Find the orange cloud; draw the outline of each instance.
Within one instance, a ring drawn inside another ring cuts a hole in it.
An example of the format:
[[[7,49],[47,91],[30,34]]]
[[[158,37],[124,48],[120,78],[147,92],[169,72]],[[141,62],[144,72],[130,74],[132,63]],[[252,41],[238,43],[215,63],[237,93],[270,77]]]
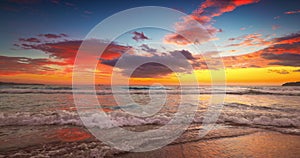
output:
[[[255,34],[250,34],[241,36],[236,38],[229,38],[229,41],[241,41],[240,43],[236,43],[227,45],[227,47],[230,46],[263,46],[272,44],[272,42],[265,40],[262,36],[262,34],[253,33]]]
[[[218,32],[220,32],[223,30],[215,28],[211,24],[212,18],[222,15],[224,13],[233,11],[236,8],[240,6],[255,3],[256,3],[260,0],[233,0],[225,1],[211,0],[207,0],[201,4],[198,9],[197,9],[190,15],[183,17],[183,21],[175,23],[175,29],[178,34],[170,34],[165,36],[164,42],[176,44],[181,45],[185,45],[193,43],[202,43],[211,40],[210,35],[214,35]],[[199,22],[207,28],[199,28],[197,23],[195,21]],[[189,39],[189,40],[183,38],[183,36]]]
[[[247,68],[251,67],[256,68],[263,68],[271,66],[287,66],[300,67],[300,39],[299,41],[300,33],[295,33],[281,37],[272,39],[267,41],[262,38],[260,34],[252,34],[236,38],[232,38],[229,40],[234,41],[239,39],[243,39],[242,43],[232,44],[235,46],[267,46],[260,50],[247,54],[235,56],[231,56],[223,57],[223,61],[226,68]],[[204,65],[205,61],[203,58],[199,57],[193,65],[201,69],[206,69]],[[209,62],[217,61],[220,59],[214,59],[213,57],[205,60],[211,60]]]
[[[22,57],[14,57],[0,56],[0,75],[7,75],[26,74],[50,74],[57,73],[55,72],[59,70],[50,66],[63,66],[67,65],[67,64],[63,62],[59,62],[48,59],[34,59]]]
[[[300,66],[300,39],[299,41],[300,33],[295,33],[297,34],[291,34],[283,37],[271,39],[270,41],[264,42],[262,43],[272,44],[265,48],[256,52],[249,54],[239,56],[229,57],[225,57],[223,60],[225,61],[225,65],[230,67],[230,65],[235,65],[231,63],[235,63],[239,64],[243,63],[245,67],[251,67],[255,66],[260,67],[266,67],[271,65],[288,66],[296,66],[294,67]]]
[[[19,40],[21,43],[14,45],[20,48],[28,50],[37,50],[50,56],[47,58],[34,59],[32,58],[18,57],[0,56],[0,75],[32,74],[42,75],[45,74],[49,75],[52,74],[70,74],[72,71],[74,61],[78,50],[82,42],[81,40],[68,40],[48,42],[44,42],[37,38],[34,37],[30,38],[22,38]],[[107,47],[101,56],[95,58],[99,58],[108,60],[111,59],[118,58],[131,47],[119,45],[114,43],[110,43]],[[44,34],[38,36],[40,37],[53,38],[57,39],[58,38],[67,36],[68,35],[61,34],[57,35],[53,34]],[[101,69],[105,68],[107,72],[111,71],[111,68],[107,68],[101,64]],[[104,44],[105,41],[98,40],[94,39],[99,44]]]
[[[72,68],[76,53],[82,41],[78,40],[70,40],[68,41],[60,41],[49,43],[50,42],[45,43],[25,42],[20,44],[20,48],[39,50],[43,53],[49,54],[50,58],[42,59],[36,59],[20,57],[14,57],[0,56],[0,74],[2,78],[1,80],[8,80],[14,77],[9,78],[9,76],[16,76],[20,79],[26,79],[31,80],[30,76],[36,79],[47,79],[59,82],[62,79],[67,79],[64,81],[71,81]],[[260,34],[252,34],[230,39],[231,41],[242,40],[240,44],[244,46],[250,45],[259,46],[264,45],[267,47],[249,54],[244,55],[223,57],[223,61],[226,69],[234,72],[233,74],[239,73],[244,74],[240,71],[250,69],[266,69],[270,67],[281,67],[280,69],[270,68],[270,70],[263,70],[264,74],[272,73],[273,74],[289,76],[294,73],[300,74],[298,71],[300,66],[300,33],[295,33],[288,35],[268,40],[264,40]],[[129,47],[111,43],[100,58],[100,62],[96,70],[95,70],[98,83],[109,83],[111,74],[115,61],[128,50],[132,47]],[[193,66],[195,71],[202,70],[209,71],[206,62],[213,64],[220,61],[213,56],[218,52],[209,52],[212,58],[207,58],[205,59],[198,55],[193,55],[192,53],[185,50],[181,50],[179,51],[167,52],[169,56],[173,56],[177,59],[172,62],[166,56],[166,54],[161,53],[164,57],[158,56],[159,60],[163,60],[163,63],[177,64],[182,62],[175,57],[180,53],[185,56],[187,61]],[[173,74],[170,70],[158,64],[153,63],[149,63],[138,68],[133,75],[135,83],[140,83],[145,82],[150,83],[155,80],[155,76],[159,80],[163,78],[172,76]],[[128,60],[130,64],[139,60],[145,60],[146,56],[136,56],[136,54],[128,54]],[[145,45],[138,47],[146,51],[158,52],[157,50]],[[122,75],[128,74],[124,67],[118,67]],[[184,66],[179,66],[177,71],[185,73],[186,70]],[[230,81],[237,81],[241,78],[237,77]],[[243,81],[252,80],[244,78]],[[157,69],[163,70],[157,73]],[[232,71],[236,69],[239,69],[239,71]],[[289,69],[285,69],[285,67],[290,67]],[[210,69],[214,69],[213,67],[209,67]],[[259,79],[263,80],[266,78],[261,78]]]
[[[23,49],[27,49],[38,50],[49,55],[51,59],[52,58],[62,60],[66,63],[71,65],[73,64],[78,50],[82,42],[82,40],[66,40],[53,42],[37,43],[39,44],[33,43],[27,43],[28,39],[25,43],[17,44],[17,46]],[[114,43],[110,43],[100,58],[109,59],[120,57],[119,56],[123,53],[131,47],[118,45]],[[62,34],[57,35],[51,34],[52,35],[47,34],[43,34],[42,36],[46,36],[49,38],[56,38],[66,36],[68,35]],[[91,39],[94,40],[99,44],[103,44],[106,42],[101,40]],[[25,40],[19,40],[22,42]]]
[[[273,39],[273,41],[277,44],[291,44],[300,42],[300,32],[296,33],[293,33],[289,35],[282,37]]]
[[[204,1],[199,8],[193,12],[193,14],[199,17],[203,16],[203,15],[210,19],[209,21],[214,17],[222,15],[224,13],[233,11],[235,9],[240,6],[259,2],[259,0],[231,0],[227,1],[209,0]],[[213,9],[213,11],[209,11],[206,9]]]

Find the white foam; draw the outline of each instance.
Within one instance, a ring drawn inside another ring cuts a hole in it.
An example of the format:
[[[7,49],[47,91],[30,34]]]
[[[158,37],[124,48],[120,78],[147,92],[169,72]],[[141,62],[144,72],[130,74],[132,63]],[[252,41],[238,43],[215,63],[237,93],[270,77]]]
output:
[[[225,89],[220,89],[216,88],[214,89],[210,87],[199,87],[199,90],[192,87],[182,87],[182,89],[178,89],[174,87],[168,87],[164,88],[158,87],[133,87],[134,91],[131,91],[132,94],[137,93],[137,94],[144,93],[148,95],[149,89],[155,90],[155,94],[163,94],[166,89],[168,94],[200,94],[215,94],[232,94],[239,95],[243,94],[256,95],[281,95],[296,96],[300,96],[300,88],[288,87],[271,87],[267,88],[267,87],[254,88],[228,87]],[[10,94],[27,93],[31,93],[54,94],[59,94],[57,93],[68,94],[76,93],[83,94],[94,94],[92,89],[74,89],[73,91],[71,87],[50,87],[44,88],[46,87],[34,88],[21,88],[11,87],[1,88],[0,86],[0,93]],[[112,92],[109,86],[107,89],[97,89],[97,94],[101,95],[106,94],[121,94],[128,93],[126,89],[120,87],[117,91]]]
[[[64,111],[60,111],[56,112],[48,112],[32,113],[28,112],[6,113],[0,112],[0,126],[15,125],[55,125],[53,124],[62,125],[73,125],[82,126],[82,122],[76,112]],[[129,115],[121,111],[115,111],[108,115],[113,121],[114,125],[108,122],[103,121],[104,119],[102,115],[95,113],[87,113],[81,117],[86,121],[86,125],[92,127],[94,126],[106,128],[110,128],[116,126],[124,126],[128,125],[132,126],[136,125],[153,124],[158,124],[162,125],[167,123],[173,118],[168,114],[161,114],[146,118],[140,118]],[[229,122],[237,124],[254,125],[274,126],[279,127],[300,127],[300,117],[272,115],[264,115],[253,113],[247,113],[243,114],[237,113],[233,113],[229,114],[224,113],[220,115],[220,116],[217,122],[220,123]],[[203,119],[203,115],[197,114],[194,118],[194,123],[201,123]]]

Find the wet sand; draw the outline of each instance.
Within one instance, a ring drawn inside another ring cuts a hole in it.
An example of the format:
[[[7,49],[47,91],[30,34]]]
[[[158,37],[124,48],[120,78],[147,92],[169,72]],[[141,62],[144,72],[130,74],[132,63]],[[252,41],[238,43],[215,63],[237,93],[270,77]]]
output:
[[[50,131],[48,126],[39,128],[24,126],[17,130],[18,132],[13,133],[4,136],[0,136],[0,157],[31,157],[33,156],[42,157],[115,157],[136,158],[141,157],[156,158],[161,157],[172,158],[215,157],[256,157],[260,158],[271,157],[299,157],[300,153],[300,135],[285,134],[260,128],[246,127],[226,125],[226,126],[221,125],[217,128],[211,131],[203,138],[198,138],[198,131],[201,127],[195,123],[179,138],[169,145],[154,151],[139,153],[119,151],[108,146],[102,143],[90,134],[85,128],[73,126],[54,127]],[[128,127],[138,131],[153,128],[152,126],[148,126]],[[1,133],[8,131],[13,131],[12,127],[1,128]],[[31,135],[35,135],[34,139]]]
[[[160,149],[153,151],[141,153],[129,153],[118,155],[118,157],[127,158],[136,158],[140,157],[155,158],[161,157],[172,158],[185,158],[202,157],[206,158],[221,157],[235,157],[233,158],[249,157],[266,158],[270,157],[299,158],[300,154],[300,136],[284,134],[276,132],[258,132],[252,134],[234,137],[230,137],[217,139],[193,142],[181,144],[170,145]]]

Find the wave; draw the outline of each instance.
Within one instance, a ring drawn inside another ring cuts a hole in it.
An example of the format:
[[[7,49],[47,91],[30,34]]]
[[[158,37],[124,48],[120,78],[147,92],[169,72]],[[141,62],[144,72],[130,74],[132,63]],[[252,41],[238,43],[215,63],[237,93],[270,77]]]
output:
[[[123,89],[136,90],[172,90],[172,88],[157,86],[130,86],[128,87],[122,87]]]
[[[235,92],[229,91],[230,92],[220,91],[202,91],[198,92],[192,91],[168,90],[167,92],[163,91],[159,91],[163,89],[156,89],[156,92],[152,94],[159,94],[157,95],[168,93],[166,94],[181,95],[191,95],[196,94],[194,95],[200,94],[198,95],[211,94],[218,94],[239,95],[274,95],[293,96],[300,96],[300,93],[286,92],[272,92],[258,91],[252,90]],[[0,94],[25,94],[29,93],[46,94],[74,94],[72,93],[79,94],[95,94],[91,91],[83,90],[76,90],[62,89],[56,88],[58,89],[50,89],[52,90],[46,89],[2,89],[0,90]],[[128,92],[124,90],[117,91],[113,93],[111,90],[99,90],[101,91],[96,91],[97,96],[98,95],[127,94]],[[149,94],[149,92],[142,88],[140,89],[134,89],[137,91],[131,91],[128,93],[133,94]]]
[[[19,84],[15,85],[0,85],[0,88],[3,89],[29,89],[38,90],[36,89],[43,90],[70,90],[74,89],[70,86],[58,86],[42,85],[37,85],[39,84],[35,85],[29,84],[28,85],[26,84],[22,85],[24,84],[18,85]]]
[[[85,120],[85,125],[89,127],[112,128],[116,126],[122,127],[123,126],[133,126],[153,124],[158,125],[163,125],[168,123],[174,115],[170,113],[160,113],[151,117],[142,118],[129,115],[121,110],[117,110],[107,113],[110,118],[114,123],[109,122],[105,122],[103,116],[96,112],[87,112],[82,114],[80,118],[76,111],[70,111],[62,110],[60,111],[52,111],[32,112],[0,113],[0,126],[10,126],[35,125],[39,126],[44,125],[68,125],[83,126],[81,119]],[[290,110],[281,111],[277,108],[257,107],[250,107],[249,105],[235,104],[225,105],[225,106],[216,123],[221,124],[227,124],[247,126],[256,126],[272,128],[279,128],[284,131],[288,131],[295,134],[300,134],[300,120],[299,111],[288,109]],[[204,116],[203,113],[206,110],[197,112],[193,120],[193,123],[203,123]],[[242,108],[243,107],[251,108],[249,111]],[[186,116],[182,116],[183,121]]]
[[[300,114],[300,109],[290,108],[286,107],[282,108],[278,107],[264,106],[257,106],[244,104],[238,103],[227,103],[223,106],[226,107],[230,107],[239,109],[243,109],[260,110],[272,111],[287,112],[299,112]]]
[[[97,95],[122,94],[128,93],[128,89],[131,94],[148,94],[150,89],[156,91],[151,94],[166,94],[164,93],[173,94],[181,94],[185,95],[190,94],[220,94],[243,95],[279,95],[296,96],[300,96],[300,87],[241,87],[235,86],[221,87],[199,86],[201,87],[193,86],[165,86],[167,87],[161,86],[115,86],[114,93],[112,93],[112,86],[103,86],[95,85]],[[84,86],[78,87],[66,86],[44,85],[0,85],[0,93],[16,94],[29,93],[36,93],[53,94],[57,93],[70,94],[74,93],[85,94],[93,94],[92,90],[93,86]]]

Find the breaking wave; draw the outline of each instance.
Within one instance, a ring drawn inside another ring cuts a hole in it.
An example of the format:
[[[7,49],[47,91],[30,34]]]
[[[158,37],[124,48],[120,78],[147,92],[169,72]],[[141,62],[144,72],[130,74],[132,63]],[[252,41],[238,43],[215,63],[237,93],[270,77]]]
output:
[[[283,110],[279,108],[263,107],[254,107],[249,105],[237,104],[229,104],[224,106],[224,108],[217,122],[220,124],[232,124],[248,126],[261,126],[278,128],[282,128],[283,131],[290,131],[294,129],[291,133],[300,134],[300,117],[298,109],[287,109]],[[70,111],[62,110],[60,111],[44,111],[37,113],[28,112],[0,113],[0,126],[31,125],[69,125],[84,126],[79,116],[76,111]],[[120,110],[115,110],[115,111],[107,113],[111,120],[113,120],[114,124],[104,121],[103,116],[94,112],[88,112],[82,115],[82,119],[87,123],[86,126],[91,127],[112,128],[116,126],[131,126],[152,124],[161,125],[167,124],[172,119],[173,115],[170,113],[160,113],[151,117],[143,118],[131,116]],[[200,110],[195,116],[193,122],[196,123],[203,123],[203,111]],[[243,109],[248,107],[248,110]]]
[[[296,96],[300,96],[300,92],[293,92],[289,91],[279,92],[271,92],[259,90],[255,90],[233,91],[223,91],[199,90],[201,91],[185,90],[181,91],[179,90],[163,89],[157,88],[155,89],[151,88],[139,87],[135,87],[133,88],[129,88],[134,91],[129,91],[130,94],[146,94],[150,93],[146,90],[156,90],[156,92],[152,94],[156,94],[158,95],[167,93],[168,94],[178,94],[182,95],[197,94],[221,94],[242,95],[277,95]],[[74,94],[72,93],[81,94],[94,94],[94,91],[82,90],[58,89],[0,89],[0,94],[25,94],[29,93],[44,94]],[[122,94],[126,94],[129,92],[124,90],[115,91],[114,93],[110,90],[97,90],[96,93],[98,95],[103,95]]]

